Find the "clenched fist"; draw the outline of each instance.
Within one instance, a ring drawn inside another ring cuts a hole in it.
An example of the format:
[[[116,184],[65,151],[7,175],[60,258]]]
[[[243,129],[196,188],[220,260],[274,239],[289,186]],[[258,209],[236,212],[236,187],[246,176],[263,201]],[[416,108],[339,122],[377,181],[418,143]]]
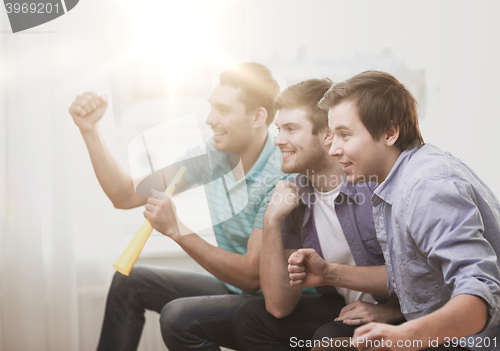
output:
[[[69,112],[75,123],[79,128],[81,132],[91,131],[97,124],[103,116],[108,106],[108,99],[106,95],[99,96],[94,92],[86,92],[82,95],[78,95],[69,108]]]
[[[145,206],[145,210],[143,213],[145,217],[150,223],[154,229],[161,233],[174,239],[181,234],[178,225],[175,212],[176,211],[175,206],[170,197],[161,192],[152,190],[152,197],[148,198],[147,202]]]
[[[280,221],[286,217],[292,210],[298,206],[300,198],[299,193],[300,195],[301,188],[295,184],[290,182],[284,181],[279,181],[276,185],[272,198],[268,205],[265,216],[269,220],[276,220]]]
[[[297,286],[316,287],[325,285],[327,270],[327,265],[328,265],[314,249],[300,249],[290,255],[288,262],[288,269],[290,280],[290,286]]]

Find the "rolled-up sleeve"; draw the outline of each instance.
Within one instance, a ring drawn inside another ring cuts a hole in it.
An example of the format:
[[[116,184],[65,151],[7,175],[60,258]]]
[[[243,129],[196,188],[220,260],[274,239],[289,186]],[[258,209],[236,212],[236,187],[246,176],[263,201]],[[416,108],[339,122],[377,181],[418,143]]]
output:
[[[297,227],[293,224],[294,220],[293,219],[296,211],[296,209],[289,214],[283,220],[281,224],[281,230],[284,248],[285,249],[291,249],[295,250],[301,248],[301,237],[299,232],[297,232]]]
[[[482,298],[489,307],[489,318],[486,328],[496,325],[500,323],[500,271],[498,266],[497,255],[498,247],[493,247],[488,237],[499,233],[485,233],[484,219],[480,210],[474,190],[470,184],[459,179],[436,178],[418,180],[407,195],[407,203],[405,223],[408,243],[422,253],[422,257],[432,269],[430,273],[435,275],[436,280],[443,280],[452,297],[461,294],[469,294]],[[496,238],[495,244],[499,244]]]

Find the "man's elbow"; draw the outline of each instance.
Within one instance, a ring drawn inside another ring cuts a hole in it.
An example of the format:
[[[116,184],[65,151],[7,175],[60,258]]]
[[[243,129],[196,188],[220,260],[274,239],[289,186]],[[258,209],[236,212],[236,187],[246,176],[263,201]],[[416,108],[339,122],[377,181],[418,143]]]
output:
[[[115,209],[129,209],[133,208],[129,203],[122,201],[112,200],[112,203]]]
[[[119,209],[123,209],[123,210],[135,208],[141,205],[141,204],[132,197],[112,197],[108,196],[108,197],[111,201],[114,207],[114,208]]]
[[[266,304],[265,304],[267,312],[271,314],[274,318],[280,319],[285,317],[289,315],[292,311],[291,309],[287,308],[283,308],[283,306],[277,306],[277,305],[273,303],[268,303],[266,300]]]
[[[247,282],[246,286],[241,289],[246,293],[252,295],[257,293],[260,288],[260,284],[258,276],[257,278],[253,278],[250,282]]]

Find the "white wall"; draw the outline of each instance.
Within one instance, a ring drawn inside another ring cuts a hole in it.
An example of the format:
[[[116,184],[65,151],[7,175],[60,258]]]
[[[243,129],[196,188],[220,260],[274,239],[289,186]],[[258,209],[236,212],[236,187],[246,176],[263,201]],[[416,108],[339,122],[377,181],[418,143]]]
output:
[[[424,139],[454,154],[470,165],[500,198],[500,175],[498,131],[500,127],[498,104],[500,93],[500,23],[496,17],[500,9],[498,1],[459,1],[449,2],[427,1],[284,1],[244,0],[185,1],[177,8],[178,1],[83,0],[64,17],[23,33],[10,34],[6,14],[0,9],[0,196],[0,230],[4,230],[5,217],[8,212],[7,195],[14,196],[6,167],[17,159],[26,160],[26,169],[34,167],[40,171],[37,180],[50,182],[51,198],[67,207],[69,244],[74,245],[77,287],[79,292],[78,322],[81,327],[79,350],[91,350],[96,346],[105,293],[113,272],[111,265],[129,239],[123,235],[123,216],[113,208],[96,181],[84,144],[67,111],[74,96],[90,89],[111,95],[111,69],[125,60],[139,59],[158,63],[170,59],[162,68],[177,80],[194,66],[208,62],[212,68],[215,83],[218,70],[232,63],[255,60],[269,65],[283,86],[302,78],[329,76],[341,80],[363,69],[385,69],[395,73],[400,66],[425,72],[426,106],[421,123]],[[103,133],[112,151],[127,168],[126,153],[116,140],[117,131],[111,108],[102,123]],[[38,145],[7,144],[7,132],[17,127],[16,135]],[[35,160],[28,154],[38,146],[50,154]],[[25,189],[42,195],[46,190],[45,186],[31,183]],[[99,304],[84,292],[98,291]],[[26,227],[37,228],[45,224],[27,220]],[[141,18],[136,18],[132,9],[143,7]],[[47,236],[49,225],[43,227],[40,238]],[[145,36],[153,39],[149,45],[143,45]],[[58,190],[59,180],[63,183],[64,194]],[[164,250],[172,250],[165,238]],[[168,25],[173,21],[176,16],[176,28]],[[147,21],[148,31],[141,29]],[[57,137],[43,139],[40,135]],[[392,54],[385,58],[388,48]]]

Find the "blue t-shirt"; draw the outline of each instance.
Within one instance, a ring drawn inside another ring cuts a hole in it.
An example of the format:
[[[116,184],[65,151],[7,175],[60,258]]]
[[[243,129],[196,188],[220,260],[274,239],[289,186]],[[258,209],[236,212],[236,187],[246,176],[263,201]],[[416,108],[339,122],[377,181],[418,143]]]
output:
[[[184,177],[190,184],[203,184],[208,202],[213,227],[218,247],[236,253],[244,255],[247,253],[247,244],[254,227],[262,229],[265,211],[274,191],[274,187],[279,180],[287,179],[293,176],[281,172],[282,157],[279,148],[274,145],[274,137],[268,134],[264,147],[259,157],[249,172],[242,178],[237,180],[232,173],[226,170],[233,168],[234,160],[231,155],[216,151],[212,137],[203,143],[192,147],[184,156],[187,160],[182,162],[188,169]],[[210,160],[210,165],[196,157],[205,154],[211,155]],[[226,283],[227,288],[234,293],[244,293],[242,290]]]

